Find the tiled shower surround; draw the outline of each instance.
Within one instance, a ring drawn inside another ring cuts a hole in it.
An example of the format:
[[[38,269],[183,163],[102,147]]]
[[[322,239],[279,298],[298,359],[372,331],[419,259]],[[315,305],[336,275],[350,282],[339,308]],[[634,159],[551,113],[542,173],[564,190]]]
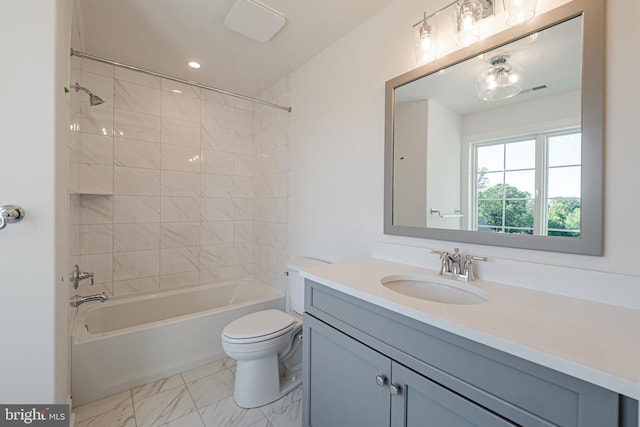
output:
[[[80,294],[106,291],[108,295],[117,296],[174,287],[252,276],[283,290],[289,187],[289,112],[88,60],[72,59],[71,85],[77,82],[105,100],[103,105],[89,106],[87,93],[70,91],[70,184],[72,261],[77,262],[82,271],[94,271],[96,287],[89,288],[87,283],[82,284]],[[262,99],[287,104],[287,82],[285,78],[262,94]]]

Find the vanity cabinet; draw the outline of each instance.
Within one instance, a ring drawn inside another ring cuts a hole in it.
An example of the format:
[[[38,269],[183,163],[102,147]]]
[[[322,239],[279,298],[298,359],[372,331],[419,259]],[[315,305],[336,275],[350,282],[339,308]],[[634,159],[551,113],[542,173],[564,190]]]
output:
[[[515,425],[441,386],[312,317],[305,317],[305,340],[309,340],[309,368],[307,377],[312,404],[309,409],[307,425],[318,427],[359,426],[384,427],[395,426],[420,427],[428,426],[469,427],[475,426],[506,427]]]
[[[305,292],[304,342],[304,382],[303,425],[315,427],[392,426],[450,427],[475,426],[531,426],[630,427],[637,424],[637,402],[597,386],[447,332],[311,281],[307,280]]]

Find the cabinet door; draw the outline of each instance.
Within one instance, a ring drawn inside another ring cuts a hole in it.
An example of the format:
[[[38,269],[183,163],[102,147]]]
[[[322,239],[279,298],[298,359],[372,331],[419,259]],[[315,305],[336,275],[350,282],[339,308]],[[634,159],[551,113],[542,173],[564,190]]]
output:
[[[420,375],[394,362],[392,366],[392,394],[392,427],[498,427],[517,426],[502,418]]]
[[[388,427],[390,423],[390,399],[388,378],[390,377],[391,365],[390,359],[307,315],[304,320],[305,370],[305,412],[304,417],[306,425],[314,427]]]

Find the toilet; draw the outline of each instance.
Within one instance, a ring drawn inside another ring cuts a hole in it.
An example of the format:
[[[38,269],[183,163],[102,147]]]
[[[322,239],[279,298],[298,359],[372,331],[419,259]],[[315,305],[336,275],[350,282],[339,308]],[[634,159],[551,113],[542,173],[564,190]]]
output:
[[[246,315],[231,322],[224,329],[221,335],[223,349],[227,356],[237,361],[234,394],[234,399],[239,407],[253,408],[273,402],[298,386],[302,380],[302,314],[304,310],[304,280],[299,274],[300,269],[327,264],[323,261],[306,258],[290,259],[286,264],[288,277],[287,284],[287,296],[290,301],[291,309],[289,313],[274,309],[261,311]]]

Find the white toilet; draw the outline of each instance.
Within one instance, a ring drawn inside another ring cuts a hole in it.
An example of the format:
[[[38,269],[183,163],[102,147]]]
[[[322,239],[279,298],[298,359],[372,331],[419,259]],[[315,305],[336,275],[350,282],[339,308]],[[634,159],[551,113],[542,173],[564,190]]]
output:
[[[290,259],[286,265],[288,270],[287,291],[291,306],[291,313],[286,313],[279,310],[266,310],[246,315],[229,323],[224,329],[221,335],[223,349],[229,357],[237,360],[234,394],[234,398],[238,406],[245,408],[253,408],[273,402],[299,385],[302,380],[302,314],[304,310],[304,279],[299,276],[299,269],[326,264],[322,261],[306,258]]]

